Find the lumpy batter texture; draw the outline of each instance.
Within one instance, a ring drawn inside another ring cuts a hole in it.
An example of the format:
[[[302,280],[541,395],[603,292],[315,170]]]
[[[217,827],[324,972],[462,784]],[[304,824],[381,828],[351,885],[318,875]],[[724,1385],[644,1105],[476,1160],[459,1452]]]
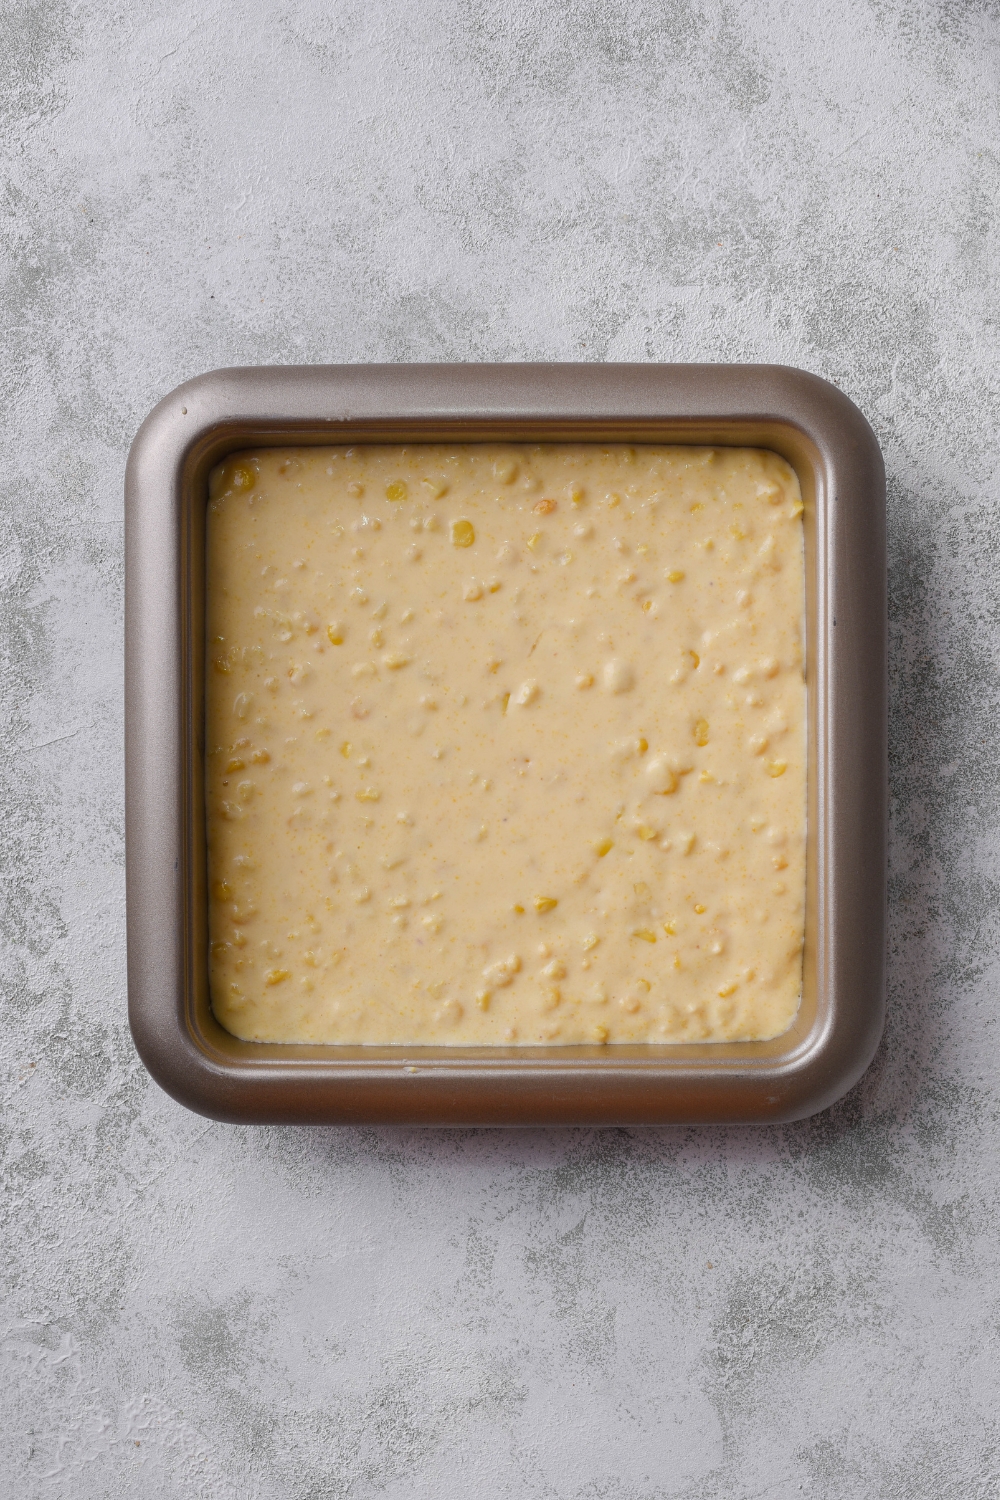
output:
[[[805,788],[804,583],[802,507],[796,475],[776,454],[759,450],[572,445],[411,446],[256,450],[231,457],[211,475],[207,541],[207,786],[212,1000],[219,1022],[242,1039],[285,1042],[484,1045],[716,1041],[772,1038],[789,1027],[800,999],[804,918]]]

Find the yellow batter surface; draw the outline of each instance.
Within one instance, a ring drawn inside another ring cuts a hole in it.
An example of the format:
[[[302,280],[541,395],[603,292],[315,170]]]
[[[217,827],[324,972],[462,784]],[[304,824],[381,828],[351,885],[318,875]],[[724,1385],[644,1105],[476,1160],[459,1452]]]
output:
[[[772,1038],[789,1027],[800,999],[804,918],[805,789],[804,580],[802,508],[797,478],[784,460],[764,450],[578,445],[267,449],[233,456],[212,474],[208,512],[207,783],[212,998],[217,1019],[236,1036],[257,1041],[481,1045],[716,1041]]]

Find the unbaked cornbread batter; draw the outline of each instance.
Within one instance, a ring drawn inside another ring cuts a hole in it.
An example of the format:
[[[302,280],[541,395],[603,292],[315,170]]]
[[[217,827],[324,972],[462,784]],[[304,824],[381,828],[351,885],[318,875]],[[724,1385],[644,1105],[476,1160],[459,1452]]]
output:
[[[207,785],[212,1003],[220,1023],[241,1038],[275,1042],[496,1045],[718,1041],[772,1038],[788,1029],[800,1000],[804,922],[805,786],[804,582],[802,504],[796,475],[775,453],[747,449],[493,444],[260,450],[232,456],[211,475],[207,541]]]

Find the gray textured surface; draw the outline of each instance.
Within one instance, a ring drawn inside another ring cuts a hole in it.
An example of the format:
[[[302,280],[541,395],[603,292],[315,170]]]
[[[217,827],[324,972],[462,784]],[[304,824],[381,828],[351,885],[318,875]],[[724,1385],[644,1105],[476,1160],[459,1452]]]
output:
[[[3,449],[1,526],[3,1251],[0,1257],[0,1495],[10,1497],[302,1500],[487,1496],[603,1500],[995,1496],[1000,1480],[1000,1369],[996,711],[998,683],[997,358],[1000,10],[975,0],[751,0],[650,4],[457,0],[113,5],[6,0],[1,5]],[[185,376],[228,362],[527,358],[783,360],[829,376],[863,407],[883,442],[890,478],[892,817],[890,1017],[884,1050],[854,1095],[820,1119],[773,1131],[446,1134],[229,1129],[188,1115],[152,1086],[132,1052],[124,1017],[122,782],[122,469],[129,439],[148,407]]]

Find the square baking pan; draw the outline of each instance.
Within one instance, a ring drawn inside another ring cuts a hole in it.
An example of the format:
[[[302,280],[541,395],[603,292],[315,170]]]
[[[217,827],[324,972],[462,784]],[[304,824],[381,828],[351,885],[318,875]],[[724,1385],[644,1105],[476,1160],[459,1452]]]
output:
[[[880,1042],[884,1011],[887,780],[887,609],[884,469],[878,445],[862,414],[833,386],[810,374],[780,366],[539,364],[287,367],[220,370],[189,381],[163,400],[146,419],[131,449],[126,472],[126,859],[129,1016],[136,1047],[153,1077],[176,1099],[207,1116],[235,1122],[461,1125],[622,1125],[789,1121],[824,1109],[854,1085]],[[804,503],[808,719],[806,919],[802,1001],[789,1031],[763,1042],[522,1047],[314,1046],[245,1042],[225,1031],[213,1017],[209,993],[204,761],[205,521],[209,470],[233,450],[263,446],[499,440],[752,446],[776,451],[797,471]]]

